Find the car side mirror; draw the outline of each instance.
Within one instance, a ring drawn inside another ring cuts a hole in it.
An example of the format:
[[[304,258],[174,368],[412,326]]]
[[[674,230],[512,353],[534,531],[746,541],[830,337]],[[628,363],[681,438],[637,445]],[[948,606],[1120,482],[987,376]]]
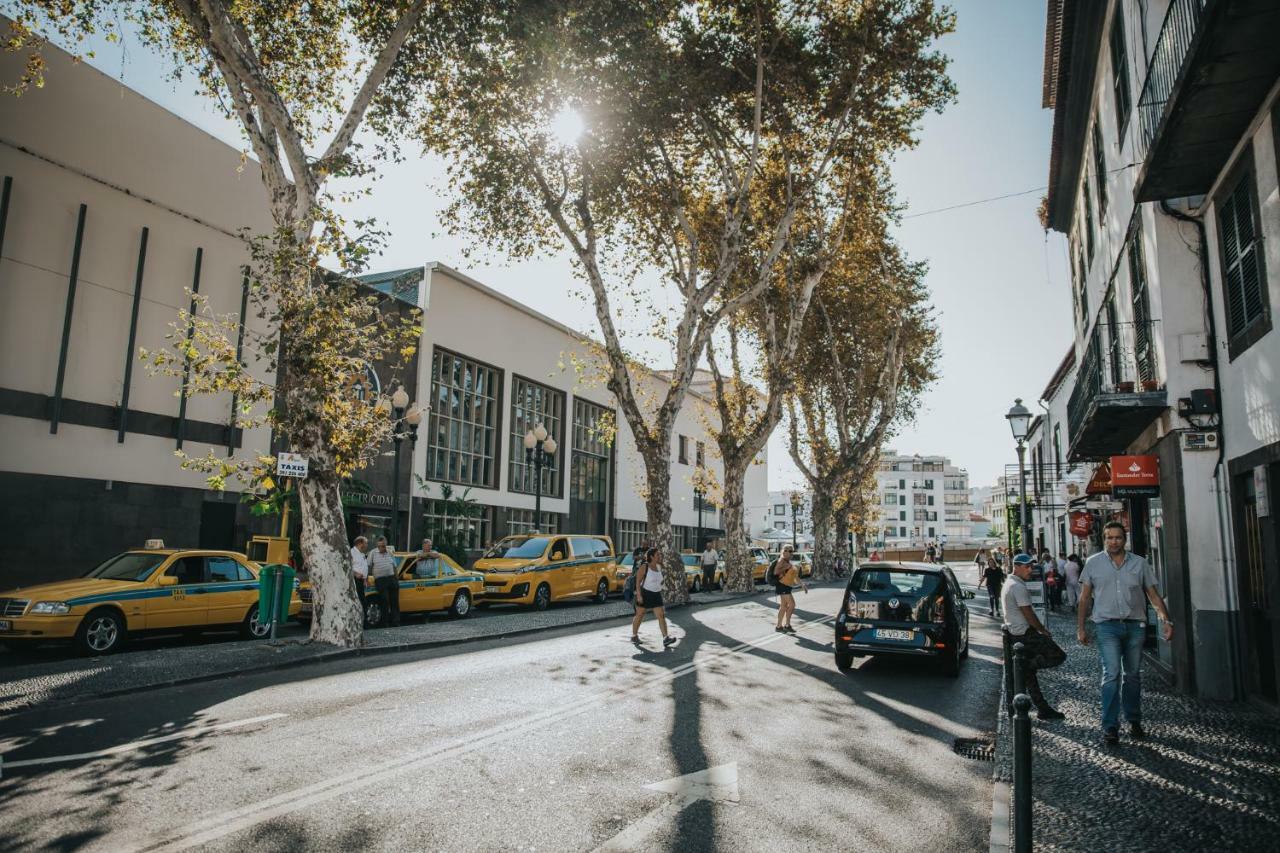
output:
[[[177,585],[178,581],[177,577],[168,575],[164,575],[158,578],[157,583],[158,586],[168,586]]]
[[[550,560],[554,562],[564,560],[563,553],[559,551],[556,551],[551,554]]]

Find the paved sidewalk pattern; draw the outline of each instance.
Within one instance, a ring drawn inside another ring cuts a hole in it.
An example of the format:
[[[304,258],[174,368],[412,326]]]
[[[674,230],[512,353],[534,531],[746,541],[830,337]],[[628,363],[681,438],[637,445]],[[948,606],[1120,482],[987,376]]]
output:
[[[1034,744],[1033,776],[1035,849],[1046,851],[1280,850],[1280,719],[1239,704],[1209,702],[1178,694],[1159,673],[1144,661],[1143,710],[1146,741],[1131,740],[1124,725],[1120,747],[1103,747],[1099,724],[1100,664],[1095,644],[1082,648],[1075,639],[1074,616],[1049,615],[1048,627],[1068,654],[1065,665],[1039,674],[1046,697],[1068,716],[1062,722],[1033,722]],[[1012,781],[1012,730],[1001,708],[996,778]]]

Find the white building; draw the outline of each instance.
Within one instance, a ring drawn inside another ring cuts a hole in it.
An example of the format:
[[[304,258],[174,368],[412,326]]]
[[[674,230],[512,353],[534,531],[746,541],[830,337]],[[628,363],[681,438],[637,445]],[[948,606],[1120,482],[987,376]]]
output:
[[[1280,190],[1276,181],[1280,135],[1280,55],[1273,35],[1280,30],[1280,4],[1225,0],[1048,0],[1044,97],[1054,116],[1047,211],[1048,225],[1068,236],[1073,283],[1076,374],[1067,391],[1065,464],[1087,463],[1089,470],[1120,455],[1143,458],[1123,461],[1124,473],[1158,472],[1158,485],[1146,495],[1127,496],[1118,515],[1129,527],[1131,548],[1151,558],[1177,627],[1172,643],[1151,639],[1154,653],[1182,687],[1216,699],[1244,694],[1275,706],[1280,700],[1280,616],[1271,602],[1280,582],[1280,535],[1272,510],[1280,468],[1280,338],[1273,329],[1272,307],[1280,303]]]
[[[775,535],[784,534],[789,537],[795,529],[797,543],[812,543],[812,534],[811,493],[807,490],[772,490],[767,493],[767,503],[758,505],[750,521],[752,533],[758,537],[771,530]],[[799,495],[793,517],[792,495]]]
[[[882,522],[883,543],[890,546],[904,547],[923,546],[928,543],[944,541],[951,544],[969,541],[971,533],[969,517],[971,509],[967,471],[951,464],[948,458],[940,456],[901,455],[888,449],[881,456],[876,476]]]
[[[45,87],[0,100],[0,177],[4,191],[0,227],[0,587],[79,574],[103,558],[154,537],[184,546],[242,549],[249,534],[273,528],[279,520],[251,518],[231,482],[226,493],[206,489],[204,475],[182,470],[173,456],[178,447],[193,455],[274,452],[268,429],[231,430],[231,397],[178,398],[180,379],[150,377],[138,362],[137,348],[159,349],[187,301],[184,289],[195,286],[217,313],[244,316],[248,335],[274,336],[246,307],[243,268],[250,258],[239,231],[263,232],[272,227],[256,162],[97,71],[49,46]],[[395,529],[416,535],[428,524],[465,528],[472,547],[532,526],[612,534],[621,549],[644,539],[643,468],[624,420],[618,415],[616,441],[607,426],[615,404],[606,390],[559,366],[573,353],[585,356],[584,336],[451,269],[428,264],[367,279],[393,305],[416,304],[426,309],[420,353],[401,377],[373,364],[369,372],[386,386],[402,381],[416,400],[432,406],[395,480],[390,446],[342,493],[349,535]],[[696,391],[687,398],[672,437],[671,493],[678,546],[694,548],[699,518],[691,478],[700,461],[719,478],[719,461],[704,426],[712,410]],[[522,433],[541,421],[560,445],[543,478],[542,518],[535,522],[533,478],[523,460]],[[479,502],[479,519],[445,518],[442,484]],[[750,502],[764,499],[767,465],[751,467],[745,491]],[[0,75],[15,80],[24,57],[0,53]],[[721,528],[718,510],[709,502],[700,518],[708,536]]]

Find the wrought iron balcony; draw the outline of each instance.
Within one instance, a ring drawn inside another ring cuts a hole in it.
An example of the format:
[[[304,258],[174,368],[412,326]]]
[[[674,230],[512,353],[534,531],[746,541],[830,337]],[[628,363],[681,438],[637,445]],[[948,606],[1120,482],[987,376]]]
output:
[[[1136,201],[1144,202],[1205,194],[1225,165],[1280,73],[1280,50],[1276,49],[1275,34],[1280,28],[1280,5],[1273,0],[1171,0],[1154,47],[1138,104],[1138,159],[1143,162],[1136,188]]]
[[[1080,365],[1075,386],[1068,402],[1068,423],[1071,444],[1069,454],[1070,461],[1098,459],[1122,453],[1168,406],[1165,385],[1157,364],[1155,342],[1158,331],[1158,321],[1099,323],[1094,327]]]

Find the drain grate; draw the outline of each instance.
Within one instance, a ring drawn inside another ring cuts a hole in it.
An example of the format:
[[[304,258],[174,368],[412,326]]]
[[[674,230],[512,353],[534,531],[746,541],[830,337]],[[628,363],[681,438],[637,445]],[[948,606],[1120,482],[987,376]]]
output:
[[[979,738],[956,738],[953,743],[953,751],[960,756],[971,759],[983,761],[994,761],[995,755],[995,745],[993,739],[985,737]]]

